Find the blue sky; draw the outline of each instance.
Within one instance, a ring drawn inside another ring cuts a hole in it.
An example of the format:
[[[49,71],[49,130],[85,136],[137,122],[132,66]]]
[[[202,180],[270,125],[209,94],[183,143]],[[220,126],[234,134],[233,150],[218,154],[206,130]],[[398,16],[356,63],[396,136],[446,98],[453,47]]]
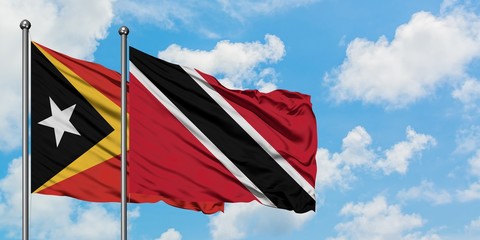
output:
[[[311,94],[318,130],[317,212],[299,215],[254,204],[229,204],[224,213],[208,216],[167,206],[162,203],[129,206],[130,239],[188,240],[193,239],[479,239],[480,232],[480,6],[476,1],[446,0],[400,1],[308,0],[184,1],[124,0],[52,1],[2,0],[0,4],[0,26],[2,30],[0,49],[2,72],[0,95],[0,214],[0,239],[19,239],[21,226],[20,175],[21,33],[18,25],[24,17],[32,21],[31,38],[53,49],[80,58],[94,61],[119,71],[119,27],[126,24],[130,29],[129,44],[152,55],[197,68],[214,75],[227,86],[237,88],[256,88],[267,91],[279,88]],[[119,204],[91,204],[64,197],[34,195],[32,199],[32,239],[117,239],[119,235]]]

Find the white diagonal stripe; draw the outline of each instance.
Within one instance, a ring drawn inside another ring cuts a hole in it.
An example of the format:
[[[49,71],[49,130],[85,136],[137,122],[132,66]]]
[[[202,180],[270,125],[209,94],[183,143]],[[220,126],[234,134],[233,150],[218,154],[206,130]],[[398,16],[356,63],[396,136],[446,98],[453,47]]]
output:
[[[210,151],[232,174],[255,196],[262,204],[273,207],[276,207],[261,191],[248,177],[244,175],[240,169],[232,163],[230,159],[207,138],[195,125],[157,88],[134,64],[130,62],[130,71],[143,86],[151,92],[153,96],[165,106],[187,129]]]
[[[315,192],[314,187],[309,184],[302,175],[292,167],[265,138],[258,133],[250,124],[216,91],[212,87],[195,69],[181,66],[195,81],[204,91],[214,99],[214,101],[226,111],[228,115],[234,119],[256,142],[279,164],[312,198],[315,199]]]

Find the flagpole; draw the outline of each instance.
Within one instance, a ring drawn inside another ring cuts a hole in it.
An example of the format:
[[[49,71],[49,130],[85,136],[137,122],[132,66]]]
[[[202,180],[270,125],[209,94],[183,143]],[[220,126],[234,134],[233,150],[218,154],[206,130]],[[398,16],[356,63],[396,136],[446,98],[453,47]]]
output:
[[[121,37],[121,240],[127,240],[127,182],[126,184],[127,176],[127,119],[126,94],[127,88],[126,84],[127,82],[127,37],[129,30],[126,26],[122,26],[119,30],[119,33]]]
[[[22,20],[20,24],[20,28],[22,29],[22,240],[29,240],[29,219],[30,213],[29,208],[30,196],[29,185],[30,187],[28,153],[29,149],[28,140],[28,120],[29,98],[29,30],[32,24],[27,20]]]

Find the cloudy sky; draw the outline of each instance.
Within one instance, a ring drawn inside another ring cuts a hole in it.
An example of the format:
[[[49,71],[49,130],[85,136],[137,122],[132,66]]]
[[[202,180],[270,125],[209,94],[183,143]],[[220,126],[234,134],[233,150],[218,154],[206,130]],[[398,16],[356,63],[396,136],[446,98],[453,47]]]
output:
[[[209,216],[195,212],[173,208],[161,203],[129,206],[129,239],[181,240],[200,239],[224,240],[263,239],[479,239],[480,232],[480,3],[468,0],[377,1],[333,0],[217,0],[207,1],[139,0],[1,0],[0,5],[0,64],[2,72],[0,96],[0,239],[17,239],[21,238],[21,125],[21,39],[20,20],[27,18],[32,22],[31,39],[71,56],[96,62],[120,71],[118,27],[125,25],[130,28],[129,44],[148,53],[180,64],[194,67],[216,76],[227,87],[244,89],[253,88],[268,91],[279,88],[311,94],[318,130],[317,212],[297,214],[262,206],[256,203],[227,205],[224,213]],[[31,229],[32,239],[119,239],[119,204],[88,204],[71,198],[33,195]]]

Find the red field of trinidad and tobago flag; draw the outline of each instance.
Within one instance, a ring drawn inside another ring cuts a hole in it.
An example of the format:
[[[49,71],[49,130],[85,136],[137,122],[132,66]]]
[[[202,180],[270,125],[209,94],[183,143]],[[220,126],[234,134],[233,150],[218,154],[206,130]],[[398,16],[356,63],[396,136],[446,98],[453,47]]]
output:
[[[248,202],[256,200],[265,205],[290,210],[301,213],[315,209],[315,193],[314,189],[316,172],[315,156],[317,145],[316,126],[309,95],[281,90],[265,93],[252,90],[243,91],[226,89],[214,78],[197,70],[172,64],[148,55],[134,48],[130,48],[130,73],[129,91],[127,95],[129,118],[128,188],[127,197],[129,202],[139,203],[163,201],[177,207],[212,213],[223,210],[225,202]],[[34,193],[68,196],[92,202],[120,202],[120,74],[97,64],[75,59],[47,48],[37,43],[32,43],[32,151],[31,186]]]
[[[130,121],[129,192],[144,195],[157,195],[173,201],[174,205],[210,213],[223,210],[223,202],[248,202],[256,200],[265,205],[290,210],[301,213],[315,209],[315,193],[314,189],[316,170],[315,155],[317,147],[316,125],[309,96],[300,93],[278,90],[268,93],[262,93],[255,90],[240,91],[226,89],[213,77],[195,69],[179,66],[148,55],[130,46],[130,79],[128,100]]]

